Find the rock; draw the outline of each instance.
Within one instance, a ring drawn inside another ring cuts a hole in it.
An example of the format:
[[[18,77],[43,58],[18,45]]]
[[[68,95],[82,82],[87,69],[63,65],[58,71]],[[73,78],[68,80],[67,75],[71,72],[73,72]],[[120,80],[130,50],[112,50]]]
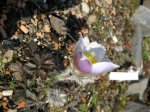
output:
[[[86,2],[82,2],[81,5],[82,9],[82,13],[85,15],[87,15],[90,11],[90,9],[87,3]]]
[[[124,51],[123,50],[123,47],[121,46],[115,46],[114,50],[115,48],[115,51],[120,52]]]
[[[92,14],[88,16],[87,24],[90,25],[96,22],[96,15],[94,14]]]
[[[114,43],[117,43],[118,41],[117,37],[115,36],[111,36]]]
[[[105,0],[105,2],[109,5],[113,4],[112,3],[112,0]]]
[[[125,110],[125,112],[150,112],[150,108],[149,108],[145,105],[138,103],[134,102],[130,102],[126,105]]]
[[[142,45],[143,37],[147,37],[150,36],[150,15],[149,17],[150,13],[150,9],[149,9],[146,7],[141,5],[141,6],[138,7],[135,11],[135,12],[131,18],[131,22],[133,22],[136,26],[135,33],[133,37],[132,44],[132,55],[134,56],[136,65],[139,67],[143,66],[142,65]]]
[[[2,93],[3,96],[11,96],[13,94],[13,90],[3,90]]]
[[[131,83],[129,86],[127,92],[128,95],[137,94],[139,94],[139,99],[143,101],[143,94],[147,87],[149,80],[149,78],[145,78],[138,81],[139,82]],[[143,111],[142,110],[142,112],[143,112]]]
[[[150,8],[150,0],[144,0],[144,1],[143,5],[147,7],[148,8]]]
[[[100,7],[102,7],[102,5],[101,1],[97,0],[95,0],[96,5]]]
[[[26,35],[29,31],[29,30],[26,26],[22,25],[21,24],[20,28]]]

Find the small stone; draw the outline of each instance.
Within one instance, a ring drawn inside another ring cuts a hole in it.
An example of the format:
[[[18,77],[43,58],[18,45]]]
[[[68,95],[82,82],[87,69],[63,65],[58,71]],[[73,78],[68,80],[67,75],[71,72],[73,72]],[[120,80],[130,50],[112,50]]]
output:
[[[40,40],[37,44],[37,45],[41,45],[41,44]]]
[[[114,50],[115,48],[115,51],[120,52],[124,51],[123,50],[123,47],[121,46],[115,46]]]
[[[100,7],[102,7],[102,3],[98,0],[95,0],[96,5]]]
[[[11,96],[13,94],[13,90],[3,90],[2,93],[3,96]]]
[[[36,37],[34,40],[34,42],[37,42],[38,41]]]
[[[112,3],[112,0],[105,0],[105,2],[109,5],[113,4]]]
[[[29,30],[26,26],[22,25],[21,24],[20,28],[26,35],[29,31]]]
[[[14,35],[10,38],[13,39],[18,39],[18,36]]]
[[[86,2],[82,2],[81,5],[83,14],[86,15],[90,12],[90,9],[87,3]]]
[[[50,31],[50,26],[47,24],[45,24],[44,27],[44,31],[49,33]]]
[[[90,25],[94,23],[95,21],[96,23],[96,15],[92,14],[88,16],[87,24]]]
[[[116,36],[112,36],[112,38],[115,44],[116,42],[117,44],[118,40]]]
[[[65,56],[63,57],[66,59],[69,57]]]

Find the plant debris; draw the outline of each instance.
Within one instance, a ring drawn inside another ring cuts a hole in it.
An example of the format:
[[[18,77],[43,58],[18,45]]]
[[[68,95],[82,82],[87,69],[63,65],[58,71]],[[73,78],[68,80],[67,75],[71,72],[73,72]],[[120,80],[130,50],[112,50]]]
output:
[[[131,49],[132,45],[131,41],[134,33],[135,27],[130,21],[130,19],[135,10],[138,6],[138,2],[133,0],[128,1],[114,0],[69,0],[13,0],[6,1],[5,5],[0,4],[2,6],[0,14],[0,35],[1,41],[0,46],[0,102],[2,110],[8,112],[12,111],[13,112],[68,112],[109,112],[124,111],[124,107],[128,102],[130,97],[127,96],[126,92],[129,82],[124,82],[110,81],[107,73],[96,77],[78,77],[78,72],[76,72],[72,63],[75,47],[79,39],[80,35],[88,36],[90,41],[95,41],[105,46],[106,50],[106,61],[112,61],[121,67],[114,71],[123,72],[121,71],[127,72],[131,66],[135,67],[135,64]],[[144,59],[149,60],[149,57],[147,51],[143,51]],[[13,91],[13,93],[8,95],[1,94],[2,93],[9,90]],[[148,51],[147,43],[143,43],[145,48],[145,45]],[[150,71],[145,70],[146,74]]]

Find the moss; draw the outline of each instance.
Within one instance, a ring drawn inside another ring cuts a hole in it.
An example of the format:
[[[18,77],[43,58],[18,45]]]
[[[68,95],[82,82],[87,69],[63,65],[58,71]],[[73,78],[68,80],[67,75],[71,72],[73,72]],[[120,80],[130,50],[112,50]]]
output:
[[[81,104],[79,107],[80,112],[88,112],[88,109],[86,104]]]
[[[143,46],[141,47],[143,47],[142,51],[143,61],[146,62],[150,60],[150,46],[149,45],[150,41],[150,37],[145,37],[143,41]]]

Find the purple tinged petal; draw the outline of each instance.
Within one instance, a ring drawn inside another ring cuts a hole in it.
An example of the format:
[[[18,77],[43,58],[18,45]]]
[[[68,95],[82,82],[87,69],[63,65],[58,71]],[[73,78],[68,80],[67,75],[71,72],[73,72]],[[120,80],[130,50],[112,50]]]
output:
[[[73,62],[74,66],[83,74],[87,75],[90,74],[99,75],[113,70],[119,67],[119,66],[111,62],[110,61],[111,60],[105,59],[106,50],[104,46],[95,42],[90,43],[88,37],[80,37],[80,38],[76,46],[74,55]],[[98,63],[92,64],[91,62],[85,54],[84,56],[84,52],[87,52],[93,56],[94,56],[94,57]],[[108,61],[109,62],[106,62],[104,61]]]
[[[119,66],[113,63],[109,62],[98,62],[100,63],[96,63],[92,65],[91,75],[92,74],[99,75],[104,73],[109,72],[119,67]]]
[[[87,37],[82,38],[84,37],[80,37],[79,41],[77,42],[75,50],[75,54],[77,54],[77,53],[85,51],[85,47],[88,46],[89,42],[89,38]]]
[[[76,54],[83,51],[85,46],[84,45],[83,38],[80,38],[76,45],[75,51],[75,55]]]
[[[90,73],[92,69],[92,65],[90,61],[87,57],[80,52],[81,53],[76,54],[74,58],[74,64],[79,71],[83,73]],[[84,56],[84,59],[83,57]]]

